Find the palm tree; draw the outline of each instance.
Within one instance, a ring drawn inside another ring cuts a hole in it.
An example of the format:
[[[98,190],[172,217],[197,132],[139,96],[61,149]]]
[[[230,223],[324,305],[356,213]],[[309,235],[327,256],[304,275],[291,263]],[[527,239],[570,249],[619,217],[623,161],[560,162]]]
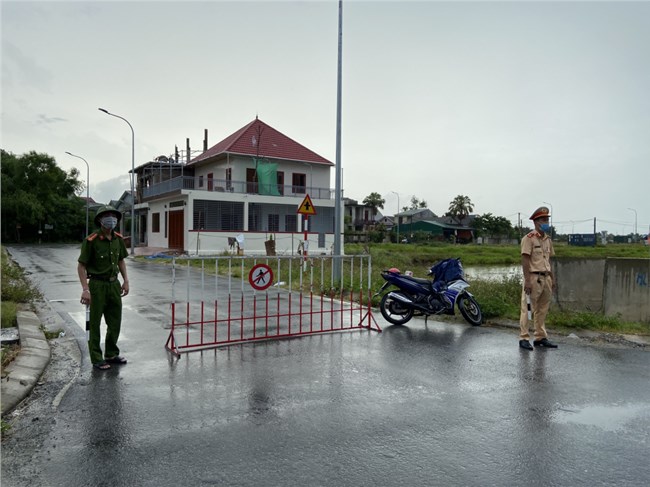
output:
[[[459,223],[473,211],[473,204],[468,196],[458,195],[454,199],[450,204],[449,209],[447,215],[454,217]]]
[[[371,208],[372,210],[373,222],[375,218],[377,213],[377,208],[384,208],[385,199],[382,198],[381,195],[375,192],[373,192],[363,200],[363,204]]]

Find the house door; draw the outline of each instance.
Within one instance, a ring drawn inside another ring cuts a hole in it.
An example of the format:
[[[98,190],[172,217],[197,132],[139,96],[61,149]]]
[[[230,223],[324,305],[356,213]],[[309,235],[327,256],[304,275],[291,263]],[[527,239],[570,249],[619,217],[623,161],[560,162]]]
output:
[[[178,211],[169,211],[169,230],[168,247],[171,249],[175,249],[184,250],[184,210]]]

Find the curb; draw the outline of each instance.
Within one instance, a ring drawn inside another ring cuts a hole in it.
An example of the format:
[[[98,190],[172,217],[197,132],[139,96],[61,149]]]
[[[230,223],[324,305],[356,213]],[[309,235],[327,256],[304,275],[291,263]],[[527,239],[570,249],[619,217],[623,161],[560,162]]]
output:
[[[41,322],[34,312],[26,311],[18,311],[17,318],[21,348],[18,355],[4,370],[5,375],[1,381],[1,413],[3,417],[12,410],[31,393],[49,363],[51,355],[50,347],[41,328]]]

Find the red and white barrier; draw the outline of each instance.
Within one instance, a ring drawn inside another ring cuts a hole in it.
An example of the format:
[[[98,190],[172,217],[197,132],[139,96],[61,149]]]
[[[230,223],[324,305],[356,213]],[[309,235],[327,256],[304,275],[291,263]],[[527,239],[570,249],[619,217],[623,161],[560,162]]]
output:
[[[174,259],[172,264],[171,330],[165,346],[172,353],[179,354],[183,352],[213,348],[228,345],[325,333],[359,330],[382,331],[372,315],[371,300],[371,256],[310,256],[306,267],[302,257],[282,256],[265,258],[225,256],[225,257]],[[334,265],[340,259],[340,275],[335,277]],[[182,288],[185,292],[184,300],[177,295]]]

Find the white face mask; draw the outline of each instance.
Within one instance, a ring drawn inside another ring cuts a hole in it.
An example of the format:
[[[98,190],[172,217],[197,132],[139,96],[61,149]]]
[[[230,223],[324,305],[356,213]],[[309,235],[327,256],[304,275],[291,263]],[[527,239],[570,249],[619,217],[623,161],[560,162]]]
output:
[[[101,222],[102,227],[112,230],[117,226],[118,221],[116,217],[108,216],[107,216],[100,219],[100,224]]]

